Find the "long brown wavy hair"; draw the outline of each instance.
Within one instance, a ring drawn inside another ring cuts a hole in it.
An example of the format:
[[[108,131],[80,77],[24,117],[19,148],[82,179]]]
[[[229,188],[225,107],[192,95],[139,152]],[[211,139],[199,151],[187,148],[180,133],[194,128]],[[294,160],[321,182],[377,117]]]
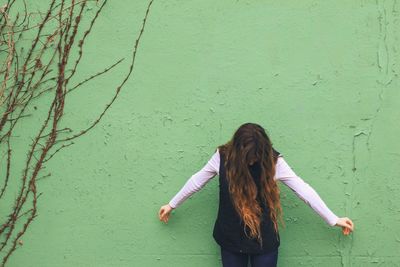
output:
[[[262,209],[257,199],[258,190],[249,168],[254,164],[260,164],[260,184],[261,192],[259,192],[259,196],[264,203],[269,207],[269,216],[273,223],[275,232],[278,233],[278,219],[284,225],[282,218],[282,209],[280,203],[280,190],[274,178],[275,174],[276,159],[273,154],[273,148],[270,139],[262,126],[254,123],[245,123],[238,128],[230,141],[225,144],[218,147],[220,152],[224,153],[226,159],[225,162],[226,176],[228,181],[230,194],[235,208],[241,219],[244,224],[244,231],[247,237],[246,226],[250,231],[250,238],[257,238],[258,242],[262,245],[262,240],[260,227],[262,216]]]

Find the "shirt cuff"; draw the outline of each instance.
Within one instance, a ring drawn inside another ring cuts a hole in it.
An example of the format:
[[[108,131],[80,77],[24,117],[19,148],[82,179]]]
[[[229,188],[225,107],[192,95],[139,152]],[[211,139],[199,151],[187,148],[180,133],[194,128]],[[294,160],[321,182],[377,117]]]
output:
[[[328,219],[327,223],[331,226],[335,226],[339,219],[339,217],[335,215],[332,216],[332,217]]]
[[[169,204],[171,208],[176,209],[177,205],[176,207],[175,202],[174,204],[172,200],[167,204]]]

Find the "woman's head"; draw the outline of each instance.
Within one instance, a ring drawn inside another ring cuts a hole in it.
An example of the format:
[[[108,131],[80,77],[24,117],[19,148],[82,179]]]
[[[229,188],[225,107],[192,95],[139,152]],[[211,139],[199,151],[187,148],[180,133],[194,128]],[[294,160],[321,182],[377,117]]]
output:
[[[257,238],[260,243],[262,243],[260,225],[262,213],[261,204],[258,200],[264,202],[269,209],[269,216],[273,223],[275,231],[278,232],[278,217],[282,220],[282,212],[279,199],[279,189],[274,179],[275,173],[276,157],[274,156],[272,143],[263,127],[254,123],[245,123],[238,128],[229,142],[219,147],[220,152],[225,154],[225,162],[226,176],[228,181],[230,193],[232,197],[234,206],[244,223],[246,236],[246,226],[250,231],[250,237]],[[251,172],[252,165],[257,165],[260,175],[259,179],[260,193]]]
[[[253,123],[245,123],[238,128],[234,134],[232,140],[232,146],[236,153],[240,155],[240,159],[242,160],[244,165],[253,165],[253,163],[257,163],[262,162],[265,157],[272,151],[272,145],[270,140],[263,127],[257,124]]]

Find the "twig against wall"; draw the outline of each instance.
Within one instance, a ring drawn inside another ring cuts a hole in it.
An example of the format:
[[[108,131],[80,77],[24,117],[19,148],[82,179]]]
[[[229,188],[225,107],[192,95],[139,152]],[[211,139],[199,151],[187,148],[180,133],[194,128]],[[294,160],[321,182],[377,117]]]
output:
[[[0,65],[0,107],[1,111],[0,124],[1,167],[0,200],[4,201],[11,177],[18,186],[18,193],[7,217],[0,225],[0,252],[3,256],[1,266],[5,265],[31,224],[37,214],[37,203],[40,195],[37,191],[37,182],[47,162],[53,158],[56,153],[73,144],[73,140],[85,134],[96,126],[117,98],[121,90],[133,72],[137,52],[153,0],[148,3],[139,33],[134,44],[129,66],[126,73],[117,87],[111,99],[97,117],[87,127],[74,133],[69,126],[62,126],[60,122],[64,114],[65,103],[69,93],[78,89],[94,79],[106,73],[121,63],[123,59],[119,60],[99,73],[94,74],[73,86],[70,85],[70,80],[75,76],[84,53],[84,48],[98,18],[102,12],[107,1],[73,0],[52,0],[48,5],[45,11],[37,13],[30,12],[24,0],[8,0],[6,4],[0,8],[0,57],[3,61]],[[30,111],[37,108],[32,102],[38,98],[42,98],[39,102],[41,110],[46,110],[38,130],[31,142],[22,170],[16,170],[14,166],[13,147],[18,138],[13,135],[17,126],[24,125],[31,116]],[[96,11],[87,24],[82,23],[84,16],[88,16],[84,9],[91,4],[95,5]],[[45,97],[50,100],[41,100]]]

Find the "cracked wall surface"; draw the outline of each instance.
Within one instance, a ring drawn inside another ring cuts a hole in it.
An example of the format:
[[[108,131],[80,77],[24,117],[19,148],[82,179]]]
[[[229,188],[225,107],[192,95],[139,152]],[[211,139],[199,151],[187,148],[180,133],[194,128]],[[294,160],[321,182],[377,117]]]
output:
[[[44,194],[40,198],[37,217],[8,266],[191,266],[221,266],[219,248],[211,236],[218,205],[218,180],[214,179],[175,211],[167,226],[161,223],[156,216],[160,206],[167,203],[191,176],[205,164],[217,146],[227,141],[239,125],[248,121],[260,123],[266,128],[277,150],[281,152],[294,171],[314,188],[337,216],[349,216],[357,226],[353,235],[343,236],[339,228],[330,227],[287,188],[282,185],[282,202],[286,225],[281,231],[279,266],[400,266],[400,141],[400,89],[400,2],[395,0],[329,1],[312,0],[298,1],[215,1],[207,0],[197,1],[155,0],[138,51],[134,77],[128,81],[119,98],[97,127],[59,155],[47,167],[52,173],[51,178],[40,181],[37,189]],[[89,40],[80,69],[80,78],[93,74],[123,57],[129,57],[147,1],[109,1]],[[66,112],[78,130],[88,124],[104,106],[124,71],[122,66],[84,88],[66,103]]]

